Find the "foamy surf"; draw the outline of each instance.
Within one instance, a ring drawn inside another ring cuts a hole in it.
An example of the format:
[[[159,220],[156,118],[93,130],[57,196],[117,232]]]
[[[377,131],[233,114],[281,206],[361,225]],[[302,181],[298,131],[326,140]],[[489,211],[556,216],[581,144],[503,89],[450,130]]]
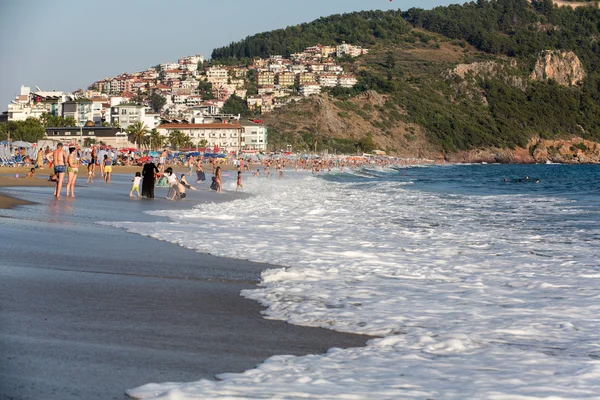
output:
[[[362,349],[330,350],[326,355],[300,357],[278,356],[243,374],[222,374],[219,381],[144,386],[128,392],[139,398],[189,399],[234,397],[385,398],[435,397],[440,398],[595,398],[600,392],[600,350],[597,345],[600,312],[598,230],[580,229],[581,219],[599,217],[566,198],[529,195],[475,195],[428,192],[411,189],[398,180],[399,170],[373,171],[345,182],[342,176],[328,181],[303,173],[287,173],[285,179],[245,179],[244,188],[256,196],[223,204],[204,204],[190,211],[166,211],[154,213],[168,217],[172,223],[111,223],[132,232],[151,236],[206,253],[275,264],[283,267],[263,272],[260,287],[241,294],[266,306],[265,316],[297,324],[379,336]]]

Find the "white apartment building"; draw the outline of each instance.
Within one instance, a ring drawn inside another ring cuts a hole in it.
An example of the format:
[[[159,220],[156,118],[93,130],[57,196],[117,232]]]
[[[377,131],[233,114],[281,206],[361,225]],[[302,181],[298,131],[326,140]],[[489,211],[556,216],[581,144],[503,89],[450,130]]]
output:
[[[142,121],[144,125],[148,127],[151,130],[159,126],[160,122],[160,115],[155,113],[149,112],[143,116]]]
[[[218,147],[220,151],[231,152],[235,152],[241,150],[242,142],[242,128],[241,124],[225,123],[179,124],[173,123],[161,124],[157,129],[162,136],[168,137],[173,131],[178,130],[189,137],[193,144],[197,144],[204,139],[208,143],[207,147]]]
[[[88,99],[83,98],[79,99],[67,101],[62,104],[62,118],[73,118],[78,125],[82,125],[89,121],[94,121],[93,114],[92,102]],[[97,111],[100,112],[101,108]]]
[[[319,84],[324,87],[334,87],[338,85],[338,75],[323,74],[322,75],[318,75],[317,79]]]
[[[170,70],[165,70],[164,73],[165,80],[172,79],[180,79],[183,73],[184,72],[178,69],[172,69]]]
[[[297,74],[301,74],[308,71],[307,70],[305,66],[306,65],[291,65],[287,67],[289,71],[292,72],[297,75]]]
[[[328,73],[332,73],[338,75],[343,73],[344,71],[343,67],[339,65],[329,65],[325,68]]]
[[[267,142],[268,130],[265,125],[256,123],[251,121],[241,121],[240,123],[242,127],[241,146],[241,151],[247,150],[267,151]]]
[[[228,74],[228,70],[224,68],[218,66],[214,66],[209,68],[208,68],[206,72],[207,80],[208,81],[213,83],[225,81],[226,84],[229,75]]]
[[[272,72],[277,73],[287,70],[287,68],[285,65],[279,64],[269,64],[268,69],[268,71]]]
[[[338,79],[339,86],[346,88],[351,88],[355,85],[356,85],[358,81],[356,77],[349,75],[340,75]]]
[[[202,54],[198,54],[198,55],[187,56],[182,58],[178,60],[178,64],[180,64],[191,63],[196,65],[196,67],[199,62],[204,62],[204,59]]]
[[[177,69],[179,68],[179,64],[171,62],[166,63],[160,64],[160,69],[164,71],[169,70]]]
[[[126,130],[129,126],[138,121],[143,121],[145,118],[145,107],[135,104],[126,104],[120,104],[116,106],[111,108],[111,121],[118,123],[121,130]]]
[[[363,54],[367,54],[369,50],[368,49],[364,49],[360,46],[355,46],[347,44],[344,41],[342,44],[337,46],[336,49],[336,53],[337,57],[341,57],[341,56],[346,54],[352,57],[356,57],[361,55]]]
[[[303,84],[305,85],[300,85],[299,90],[299,94],[305,97],[321,93],[321,86],[317,84]]]
[[[63,92],[58,92],[54,91],[50,92],[38,90],[32,93],[30,87],[26,87],[22,85],[20,89],[20,94],[16,96],[14,100],[7,106],[8,117],[8,121],[21,121],[31,117],[39,119],[44,112],[54,115],[62,115],[62,105],[70,96]]]

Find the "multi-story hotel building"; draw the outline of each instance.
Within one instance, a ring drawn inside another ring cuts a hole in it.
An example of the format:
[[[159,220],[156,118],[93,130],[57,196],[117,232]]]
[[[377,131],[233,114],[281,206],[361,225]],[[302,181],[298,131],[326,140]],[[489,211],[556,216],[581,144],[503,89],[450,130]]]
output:
[[[273,86],[275,83],[275,75],[274,73],[269,71],[264,71],[266,72],[259,72],[257,78],[257,82],[259,86]]]
[[[293,72],[281,72],[276,75],[277,84],[280,86],[292,86],[295,84],[295,80],[296,76]]]
[[[173,131],[177,130],[188,136],[191,140],[193,144],[197,144],[204,139],[208,143],[208,147],[218,147],[220,151],[232,152],[241,150],[242,144],[242,125],[235,123],[219,123],[183,124],[169,123],[158,126],[157,130],[163,136],[168,137]]]

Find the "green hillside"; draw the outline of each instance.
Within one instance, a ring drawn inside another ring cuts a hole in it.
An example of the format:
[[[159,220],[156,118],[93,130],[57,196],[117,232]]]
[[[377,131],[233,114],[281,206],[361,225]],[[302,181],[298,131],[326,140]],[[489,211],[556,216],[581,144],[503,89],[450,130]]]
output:
[[[254,57],[296,52],[309,45],[347,42],[371,48],[371,54],[347,61],[345,67],[359,76],[359,84],[352,90],[334,90],[313,107],[301,103],[312,103],[315,99],[288,106],[267,118],[272,125],[270,140],[274,144],[293,142],[298,146],[310,148],[319,140],[325,148],[333,140],[357,144],[367,136],[372,137],[376,144],[393,151],[410,144],[414,132],[422,132],[428,142],[445,152],[490,147],[512,148],[516,146],[525,147],[530,137],[559,138],[576,136],[595,141],[600,141],[600,9],[590,7],[558,8],[550,1],[504,0],[480,1],[428,10],[412,9],[405,12],[363,12],[332,16],[297,26],[256,35],[212,52],[215,62],[233,62]],[[530,75],[541,53],[546,50],[572,51],[580,60],[586,77],[573,85],[561,85],[554,79],[532,80]],[[317,117],[324,100],[336,107],[334,114],[348,125],[342,132],[323,128],[326,119]],[[367,106],[361,102],[367,92],[383,95],[384,103]],[[477,65],[465,77],[451,72],[458,64]],[[360,126],[361,133],[352,131],[352,126]],[[304,112],[304,124],[296,117]],[[306,109],[312,110],[313,118],[307,114]],[[358,121],[368,121],[368,128]]]

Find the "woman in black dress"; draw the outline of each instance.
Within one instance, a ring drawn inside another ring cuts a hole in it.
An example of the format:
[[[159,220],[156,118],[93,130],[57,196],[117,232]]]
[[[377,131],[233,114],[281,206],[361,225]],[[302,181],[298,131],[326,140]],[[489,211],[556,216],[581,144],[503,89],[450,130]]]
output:
[[[159,171],[157,167],[151,158],[149,158],[143,168],[142,174],[143,178],[142,183],[142,194],[141,192],[142,197],[150,198],[154,198],[155,176]]]

